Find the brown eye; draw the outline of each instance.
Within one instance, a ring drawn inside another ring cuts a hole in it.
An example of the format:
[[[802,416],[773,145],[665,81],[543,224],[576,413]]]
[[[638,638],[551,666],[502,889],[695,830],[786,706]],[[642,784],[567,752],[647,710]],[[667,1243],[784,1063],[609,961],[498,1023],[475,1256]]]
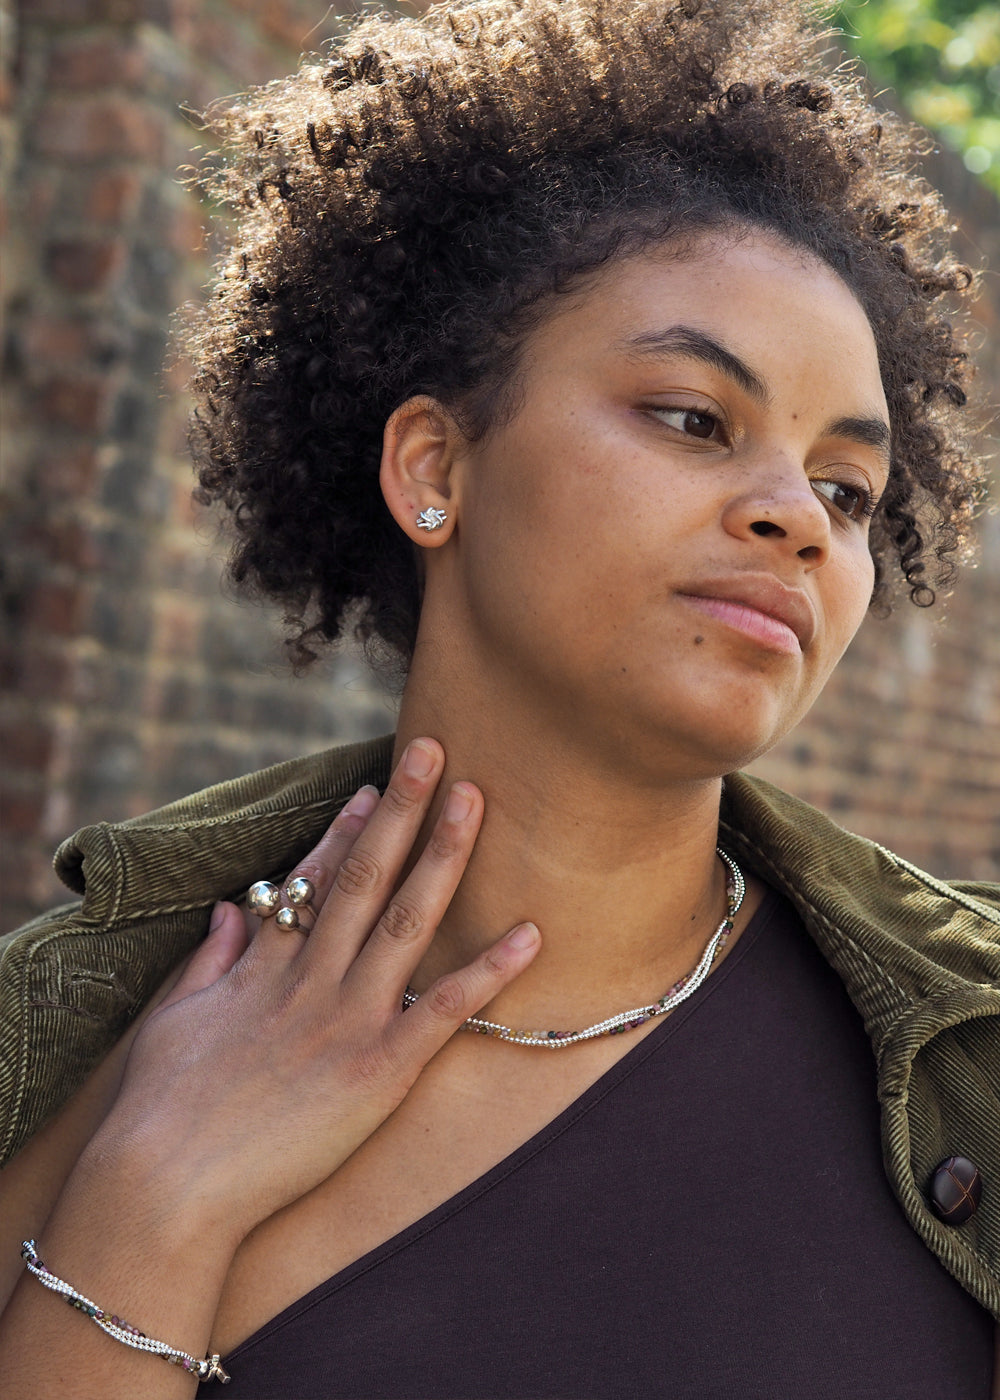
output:
[[[832,505],[844,515],[855,520],[862,520],[871,516],[874,510],[872,493],[866,489],[831,480],[821,480],[813,483],[815,489],[829,500]]]
[[[669,426],[689,436],[705,440],[709,440],[715,437],[720,429],[719,419],[711,413],[683,408],[655,410],[656,416]]]
[[[692,411],[684,414],[684,430],[693,436],[701,438],[710,438],[714,434],[717,424],[717,420],[709,414]]]

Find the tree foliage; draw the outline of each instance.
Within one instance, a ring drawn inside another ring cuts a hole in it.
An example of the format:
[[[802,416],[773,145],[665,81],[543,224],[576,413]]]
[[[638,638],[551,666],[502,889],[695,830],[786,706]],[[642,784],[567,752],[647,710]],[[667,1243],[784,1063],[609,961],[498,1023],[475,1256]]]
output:
[[[1000,6],[978,0],[851,0],[834,11],[833,24],[844,32],[845,46],[865,62],[874,86],[892,88],[902,106],[920,123],[961,154],[967,167],[1000,195]]]

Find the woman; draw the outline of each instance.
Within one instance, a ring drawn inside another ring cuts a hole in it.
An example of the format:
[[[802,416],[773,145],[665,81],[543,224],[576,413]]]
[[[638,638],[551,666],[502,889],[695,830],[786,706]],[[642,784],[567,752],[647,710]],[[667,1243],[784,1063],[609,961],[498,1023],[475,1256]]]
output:
[[[71,1062],[105,1055],[125,999],[140,1002],[192,950],[139,1021],[8,1168],[3,1374],[16,1395],[180,1396],[230,1373],[233,1396],[989,1396],[1000,1288],[999,923],[994,892],[943,885],[764,784],[731,774],[777,741],[808,709],[866,612],[900,569],[916,602],[927,602],[964,535],[980,484],[960,445],[965,358],[940,301],[969,283],[941,244],[942,212],[844,73],[817,77],[816,39],[789,7],[485,1],[411,21],[366,20],[332,57],[218,117],[244,153],[220,182],[243,209],[240,229],[196,341],[201,409],[195,441],[203,493],[236,513],[236,577],[281,601],[297,619],[296,659],[352,624],[408,662],[397,737],[258,773],[122,827],[84,832],[61,851],[61,868],[84,902],[16,935],[9,953],[13,1084],[5,1141],[20,1143],[68,1091]]]

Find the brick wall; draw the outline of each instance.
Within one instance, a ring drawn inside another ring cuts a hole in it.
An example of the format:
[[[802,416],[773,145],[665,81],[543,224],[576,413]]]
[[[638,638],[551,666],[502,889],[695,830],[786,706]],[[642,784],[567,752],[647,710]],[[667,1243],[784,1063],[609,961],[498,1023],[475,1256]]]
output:
[[[49,869],[52,845],[83,822],[135,814],[199,786],[348,737],[391,729],[392,711],[354,658],[340,658],[306,680],[291,682],[285,671],[279,629],[263,612],[224,596],[212,528],[195,516],[185,444],[184,368],[162,369],[173,308],[196,294],[206,275],[202,211],[176,178],[199,134],[177,106],[201,107],[220,95],[290,70],[303,49],[318,46],[331,31],[318,4],[136,0],[31,0],[3,12],[12,26],[1,133],[8,212],[4,240],[7,393],[4,418],[4,644],[0,733],[5,756],[0,863],[4,927],[63,896]]]
[[[197,292],[206,272],[202,213],[175,176],[199,136],[178,111],[293,68],[300,51],[317,47],[333,32],[323,5],[294,0],[0,0],[0,150],[5,332],[3,654],[0,735],[4,750],[0,876],[5,927],[61,897],[49,866],[52,845],[83,822],[134,814],[203,785],[291,755],[391,727],[391,708],[353,656],[337,658],[304,681],[287,678],[274,621],[224,595],[219,583],[221,551],[190,502],[190,475],[184,447],[183,366],[162,370],[170,313]],[[892,622],[867,624],[817,711],[760,769],[855,826],[948,874],[1000,874],[1000,841],[991,805],[1000,789],[1000,628],[1000,538],[993,522],[980,569],[959,587],[944,625],[904,607]],[[986,245],[997,211],[954,161],[934,176],[957,183],[951,195],[967,222],[970,245]],[[997,298],[982,303],[984,326],[996,330]]]

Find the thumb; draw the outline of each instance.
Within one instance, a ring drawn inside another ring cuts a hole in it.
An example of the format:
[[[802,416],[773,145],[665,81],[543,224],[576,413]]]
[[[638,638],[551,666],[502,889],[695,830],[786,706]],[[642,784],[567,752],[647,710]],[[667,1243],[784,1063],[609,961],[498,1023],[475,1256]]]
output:
[[[208,935],[191,956],[182,975],[162,1004],[161,1010],[194,993],[212,985],[230,970],[246,950],[248,939],[243,912],[234,904],[220,901],[213,908]]]

